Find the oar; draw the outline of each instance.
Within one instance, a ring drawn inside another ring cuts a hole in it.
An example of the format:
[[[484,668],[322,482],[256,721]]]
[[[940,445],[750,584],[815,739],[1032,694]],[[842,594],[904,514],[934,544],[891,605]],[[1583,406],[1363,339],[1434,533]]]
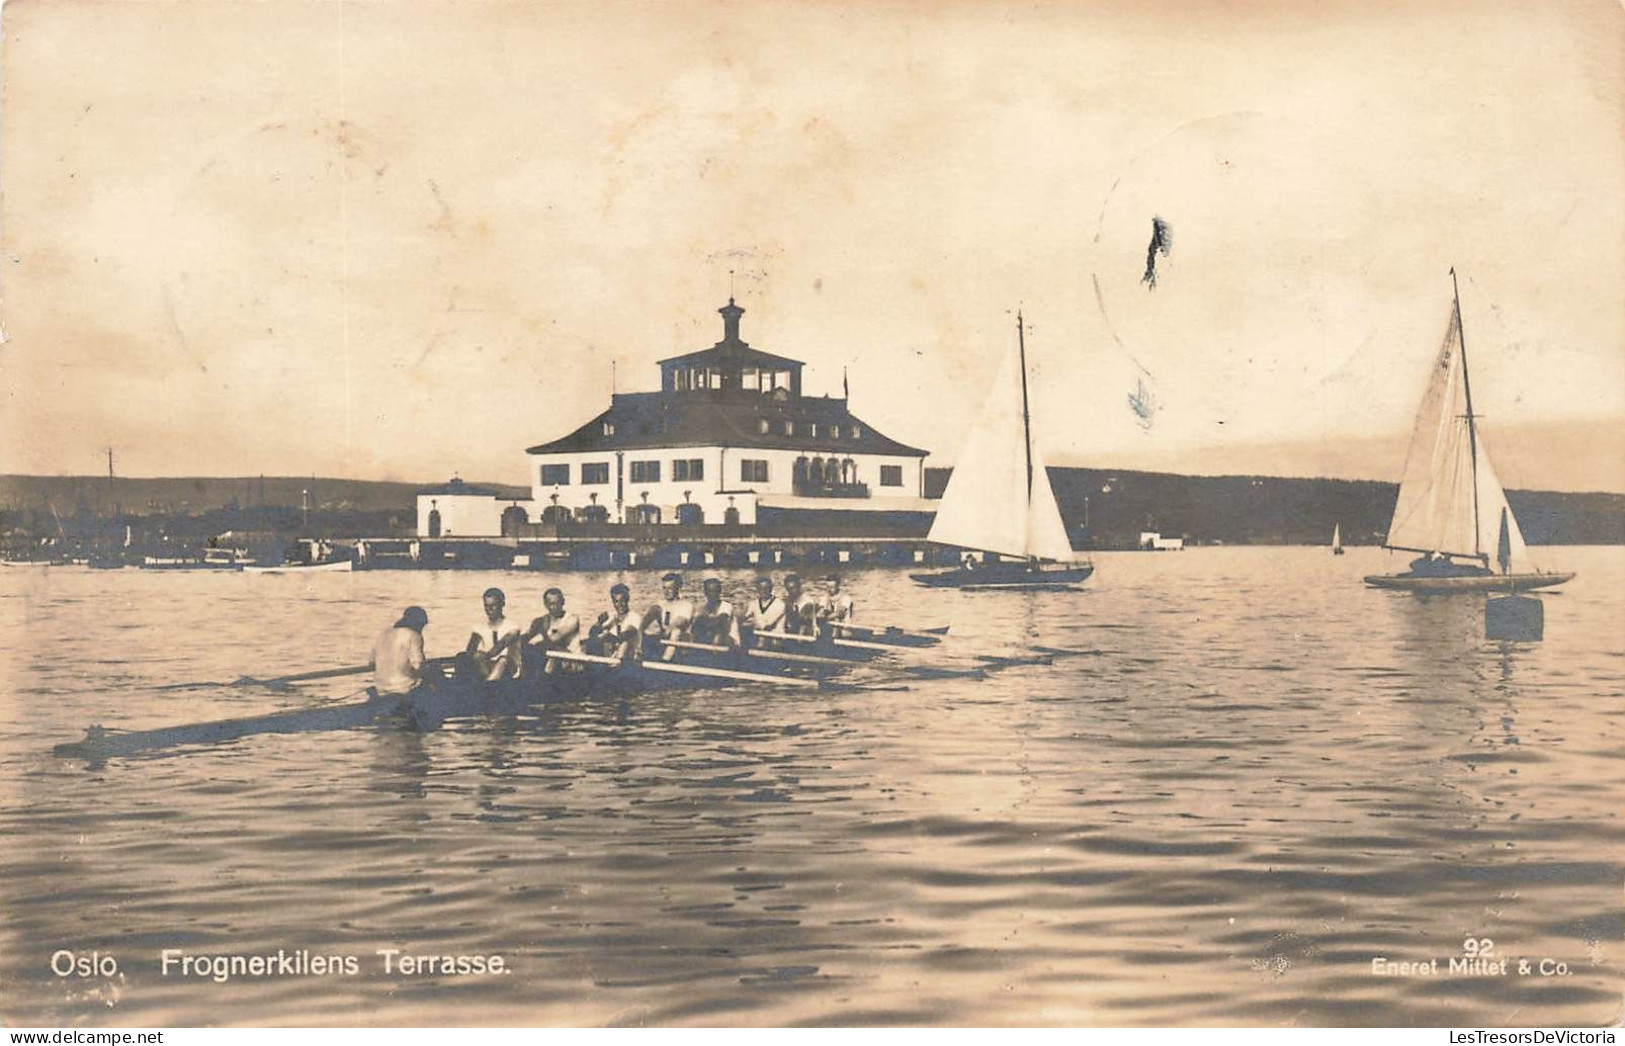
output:
[[[910,649],[898,645],[846,639],[833,639],[825,640],[820,637],[803,635],[794,633],[770,632],[757,632],[757,637],[761,639],[782,640],[807,644],[827,643],[837,648],[891,652],[896,652]]]
[[[793,663],[841,667],[850,667],[853,663],[847,659],[745,648],[732,648],[725,646],[686,641],[670,640],[663,640],[662,645],[681,650],[693,650],[725,654],[735,649],[749,657]]]
[[[233,681],[179,683],[163,685],[155,688],[160,691],[235,686],[267,686],[276,687],[291,683],[360,674],[373,670],[373,665],[369,663],[361,665],[312,671],[267,679],[248,676],[243,676]]]
[[[277,688],[294,683],[361,674],[372,671],[375,666],[371,663],[328,669],[317,670],[265,679],[245,675],[231,682],[199,682],[168,684],[154,688],[161,691],[235,686],[239,687],[262,686]],[[454,661],[455,657],[439,657],[428,659],[425,663],[425,667],[448,664]]]
[[[899,626],[879,624],[871,625],[843,622],[829,622],[831,627],[838,630],[881,635],[897,635],[926,640],[934,643],[941,641],[943,636],[949,631],[949,626],[942,626],[919,631],[905,629]]]
[[[816,688],[820,685],[814,680],[726,669],[714,669],[656,661],[635,661],[626,663],[638,670],[732,681],[755,682],[784,686],[808,688]],[[597,655],[577,654],[559,651],[548,653],[549,659],[606,665],[622,665],[622,661],[617,658]]]

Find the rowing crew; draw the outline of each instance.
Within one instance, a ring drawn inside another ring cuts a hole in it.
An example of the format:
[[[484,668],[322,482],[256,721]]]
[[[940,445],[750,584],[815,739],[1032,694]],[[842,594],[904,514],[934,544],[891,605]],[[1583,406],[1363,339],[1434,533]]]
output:
[[[639,616],[632,611],[630,587],[619,582],[609,589],[610,605],[583,634],[581,619],[568,609],[561,589],[549,587],[543,597],[545,612],[523,631],[506,616],[506,594],[499,588],[488,588],[482,596],[484,619],[472,628],[459,660],[485,681],[518,677],[526,671],[526,650],[542,660],[541,671],[551,673],[575,666],[545,656],[549,653],[583,653],[632,661],[645,657],[671,659],[676,651],[668,642],[695,643],[730,649],[753,645],[755,634],[816,635],[830,623],[852,623],[855,605],[836,574],[825,577],[826,589],[822,598],[807,592],[798,574],[784,577],[784,597],[776,596],[771,576],[756,579],[754,596],[739,611],[724,597],[721,579],[707,578],[702,584],[703,600],[697,605],[682,595],[683,577],[675,572],[662,576],[662,598]],[[429,619],[421,607],[408,607],[399,621],[381,636],[374,650],[375,686],[380,694],[408,693],[422,682],[425,661],[422,631]]]

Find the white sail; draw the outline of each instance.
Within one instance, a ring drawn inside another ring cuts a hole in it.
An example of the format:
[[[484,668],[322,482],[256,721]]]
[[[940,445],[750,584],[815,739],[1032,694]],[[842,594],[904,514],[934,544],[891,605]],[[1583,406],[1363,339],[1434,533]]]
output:
[[[1001,368],[980,417],[971,430],[939,506],[929,536],[930,541],[1024,558],[1032,557],[1071,562],[1073,555],[1040,452],[1033,448],[1030,492],[1027,469],[1028,451],[1019,357],[1012,351]]]
[[[1073,562],[1075,556],[1051,486],[1044,458],[1035,440],[1031,450],[1033,474],[1031,493],[1028,502],[1026,556],[1057,562]]]
[[[1469,557],[1495,557],[1502,511],[1507,505],[1504,491],[1490,464],[1481,432],[1473,432],[1469,420],[1459,315],[1453,307],[1442,346],[1434,360],[1413,433],[1386,544],[1391,547]],[[1508,509],[1512,538],[1514,571],[1530,567],[1526,548]]]
[[[1503,573],[1529,573],[1535,569],[1517,521],[1509,506],[1504,490],[1490,460],[1482,428],[1477,433],[1477,461],[1479,514],[1478,525],[1480,547],[1494,564],[1498,559],[1503,513],[1506,523],[1509,555],[1507,568]]]
[[[1334,524],[1334,532],[1332,538],[1332,548],[1335,550],[1341,550],[1342,544],[1340,534],[1340,524]]]

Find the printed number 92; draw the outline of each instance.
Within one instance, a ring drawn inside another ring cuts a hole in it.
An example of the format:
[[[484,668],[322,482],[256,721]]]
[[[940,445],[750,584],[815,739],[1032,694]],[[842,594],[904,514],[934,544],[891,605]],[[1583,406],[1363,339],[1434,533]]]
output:
[[[1463,941],[1462,950],[1467,957],[1488,957],[1493,953],[1495,945],[1492,939],[1486,938],[1468,938]]]

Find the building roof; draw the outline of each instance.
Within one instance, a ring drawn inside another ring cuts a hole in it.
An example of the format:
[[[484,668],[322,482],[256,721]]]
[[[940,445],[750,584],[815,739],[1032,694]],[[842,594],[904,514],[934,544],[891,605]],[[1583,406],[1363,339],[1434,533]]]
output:
[[[730,298],[727,304],[718,310],[724,320],[724,338],[710,348],[657,361],[664,371],[672,367],[722,367],[730,365],[762,369],[799,371],[803,362],[754,349],[741,339],[739,333],[740,321],[745,311]]]
[[[723,340],[709,348],[660,360],[659,364],[663,367],[672,365],[718,367],[729,364],[773,370],[790,370],[802,367],[803,362],[755,349],[743,341]]]
[[[923,457],[929,452],[894,441],[848,412],[848,400],[825,397],[774,398],[755,394],[715,397],[653,392],[613,395],[610,408],[563,438],[528,448],[529,454],[541,454],[705,446],[790,450],[823,455],[872,454]],[[784,421],[794,422],[795,434],[784,434]],[[760,421],[769,421],[769,432],[762,434]],[[831,426],[840,429],[840,437],[830,437]],[[812,424],[818,424],[819,435],[811,435]],[[605,433],[605,422],[612,424],[613,432]]]
[[[445,484],[436,487],[420,489],[417,493],[418,496],[473,496],[496,497],[508,500],[502,491],[492,488],[468,484],[459,478],[453,478]]]

